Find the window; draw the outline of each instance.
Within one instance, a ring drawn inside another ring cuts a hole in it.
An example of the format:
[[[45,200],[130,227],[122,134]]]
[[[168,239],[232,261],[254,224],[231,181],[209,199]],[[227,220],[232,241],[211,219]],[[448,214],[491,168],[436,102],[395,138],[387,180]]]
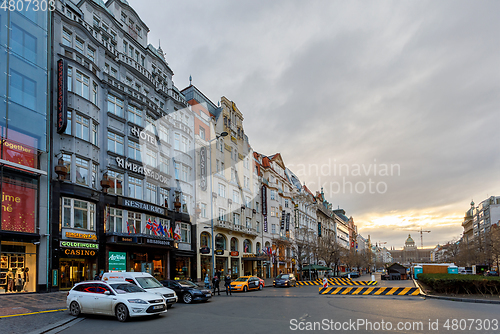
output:
[[[16,25],[12,23],[11,26],[11,47],[13,52],[23,57],[27,60],[33,62],[31,63],[36,63],[37,51],[37,41],[36,37],[30,34],[23,29]]]
[[[125,23],[126,23],[127,16],[123,11],[121,14],[121,21]]]
[[[113,185],[108,189],[108,193],[111,194],[119,195],[123,195],[122,184],[123,186],[123,174],[113,171],[109,171],[107,172],[108,176],[108,180],[109,179],[112,181]]]
[[[63,29],[63,45],[65,45],[71,47],[72,45],[72,33],[68,30],[64,28]]]
[[[98,171],[98,165],[94,163],[92,163],[92,177],[91,184],[92,188],[97,189],[97,185]]]
[[[93,48],[89,47],[87,47],[87,57],[93,62],[95,62],[95,50]]]
[[[75,93],[87,99],[89,99],[89,78],[78,71],[76,71],[76,76]]]
[[[140,55],[138,51],[136,51],[135,54],[135,59],[137,63],[139,63],[140,57]]]
[[[252,251],[252,245],[250,240],[246,239],[245,239],[243,243],[243,249],[244,253],[251,253]]]
[[[204,140],[205,140],[205,131],[204,127],[200,126],[199,129],[199,134],[201,139]]]
[[[249,196],[245,196],[245,203],[246,207],[251,208],[251,200]]]
[[[157,153],[154,151],[148,148],[146,150],[146,164],[152,167],[156,168],[157,166]]]
[[[170,159],[167,157],[160,156],[160,165],[159,167],[160,171],[166,174],[169,174],[169,167]]]
[[[110,75],[114,78],[118,78],[118,74],[116,69],[112,67],[111,66],[111,71]]]
[[[160,188],[160,205],[162,205],[168,208],[169,196],[169,191],[168,189]]]
[[[157,204],[157,189],[156,185],[149,182],[146,182],[146,193],[145,200],[151,203],[153,203]]]
[[[189,172],[188,167],[184,165],[182,165],[182,167],[181,180],[185,182],[188,182],[188,178]]]
[[[97,146],[98,146],[98,124],[94,122],[92,124],[91,142],[93,144]]]
[[[93,24],[95,27],[99,27],[100,25],[100,19],[95,16],[93,18]]]
[[[276,209],[275,207],[271,207],[271,209],[270,216],[273,217],[277,216],[276,213]]]
[[[123,41],[123,46],[124,54],[126,55],[128,52],[128,43],[125,41]]]
[[[128,142],[128,157],[132,159],[134,159],[138,161],[142,161],[141,158],[141,153],[140,144],[132,141],[132,140],[129,139]]]
[[[251,229],[252,227],[252,225],[251,218],[247,217],[246,218],[246,228]]]
[[[102,30],[106,32],[108,32],[109,28],[105,23],[102,23]]]
[[[240,203],[239,196],[240,198],[240,195],[238,191],[234,190],[233,191],[233,202],[236,203]]]
[[[287,199],[285,199],[285,208],[288,208],[289,206],[289,200]]]
[[[82,201],[70,198],[66,198],[62,197],[63,204],[62,217],[63,226],[65,227],[91,230],[95,230],[95,204],[86,201]]]
[[[141,233],[141,213],[138,213],[129,211],[128,214],[128,219],[126,223],[127,232],[130,233]]]
[[[259,233],[260,231],[260,222],[256,222],[256,232]]]
[[[271,200],[275,200],[276,198],[276,191],[272,189],[270,191],[270,198]]]
[[[76,157],[75,165],[76,169],[76,181],[78,184],[87,185],[88,183],[89,163],[87,160],[82,159],[78,157]]]
[[[123,211],[115,208],[109,208],[108,220],[107,222],[106,231],[109,232],[113,232],[120,233],[122,232],[123,222]]]
[[[249,189],[249,178],[246,176],[244,176],[244,187],[248,189]]]
[[[92,104],[93,102],[96,106],[97,104],[98,90],[98,86],[96,82],[93,82],[92,96],[91,98]]]
[[[230,246],[230,250],[233,251],[238,251],[238,239],[233,237],[231,239]]]
[[[138,37],[141,37],[142,39],[142,31],[140,27],[138,26],[136,26]]]
[[[236,182],[235,170],[232,168],[231,169],[231,182]]]
[[[169,130],[165,126],[161,125],[159,127],[159,138],[167,143],[169,143]]]
[[[216,173],[219,174],[220,172],[220,163],[218,159],[216,161]]]
[[[75,136],[86,141],[90,140],[89,139],[89,119],[86,118],[80,115],[76,114],[75,121]]]
[[[129,55],[132,59],[133,58],[134,50],[134,49],[131,45],[129,48]]]
[[[219,196],[223,197],[224,199],[226,196],[226,189],[225,185],[219,183]]]
[[[181,151],[187,153],[188,151],[189,143],[187,138],[183,136],[182,135],[182,140]]]
[[[224,162],[221,161],[221,168],[220,175],[223,176],[224,176],[224,171],[225,167],[224,166]]]
[[[36,103],[36,82],[25,76],[11,69],[10,76],[10,89],[9,94],[12,101],[26,107],[34,110]]]
[[[200,203],[201,217],[203,218],[207,218],[207,205],[204,203]]]
[[[207,232],[202,232],[200,238],[200,247],[211,247],[211,243],[210,234]]]
[[[191,224],[181,223],[181,242],[190,243],[191,241]]]
[[[220,208],[219,209],[219,219],[220,221],[224,221],[225,220],[226,212],[224,209]]]
[[[143,56],[141,56],[141,64],[144,68],[145,66],[145,57]]]
[[[182,211],[186,213],[188,213],[188,205],[190,202],[190,197],[186,195],[183,194],[182,197]]]
[[[220,152],[223,152],[223,148],[224,144],[223,143],[223,139],[220,139],[219,144]]]
[[[240,215],[236,213],[233,213],[233,221],[234,225],[238,225],[239,227],[240,223]]]
[[[132,86],[133,84],[132,79],[130,77],[126,77],[126,82],[128,86]]]
[[[124,154],[124,140],[123,136],[108,131],[108,151],[114,152],[114,153],[122,155]]]
[[[63,163],[67,170],[67,173],[65,179],[67,180],[71,180],[71,155],[67,154],[62,154]]]
[[[83,54],[84,52],[84,41],[78,37],[76,37],[75,42],[75,46],[78,51]]]
[[[179,150],[180,148],[180,135],[176,133],[175,132],[174,139],[174,149]]]
[[[73,112],[68,110],[67,113],[67,126],[64,133],[68,135],[70,135],[72,134],[71,129],[72,113]]]
[[[134,198],[141,200],[142,200],[143,195],[142,194],[142,180],[131,176],[128,177],[128,182],[129,192],[128,196]]]
[[[179,179],[180,165],[179,163],[175,162],[174,163],[175,180],[176,179],[178,180]]]
[[[123,100],[120,99],[112,95],[108,95],[108,112],[109,112],[118,116],[123,117]]]
[[[142,124],[142,110],[141,110],[134,106],[130,105],[128,105],[128,121],[129,121],[136,124],[141,126]]]
[[[276,233],[276,225],[275,224],[271,224],[271,233],[274,234]]]
[[[68,83],[68,91],[72,91],[72,67],[68,67],[67,79]]]
[[[226,238],[221,234],[217,234],[217,235],[215,238],[215,248],[219,250],[225,250],[226,248]]]

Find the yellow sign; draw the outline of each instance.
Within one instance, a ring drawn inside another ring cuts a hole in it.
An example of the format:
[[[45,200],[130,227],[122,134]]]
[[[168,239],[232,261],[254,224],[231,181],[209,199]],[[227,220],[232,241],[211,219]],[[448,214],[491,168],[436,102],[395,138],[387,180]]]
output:
[[[238,155],[240,160],[244,160],[244,155],[240,154],[239,152]]]
[[[229,151],[232,151],[232,147],[230,145],[226,144],[224,144],[225,149]]]
[[[66,232],[66,237],[69,238],[74,238],[90,240],[97,240],[97,238],[96,234],[84,233]]]
[[[231,135],[231,140],[236,143],[237,141],[236,137],[232,136]]]

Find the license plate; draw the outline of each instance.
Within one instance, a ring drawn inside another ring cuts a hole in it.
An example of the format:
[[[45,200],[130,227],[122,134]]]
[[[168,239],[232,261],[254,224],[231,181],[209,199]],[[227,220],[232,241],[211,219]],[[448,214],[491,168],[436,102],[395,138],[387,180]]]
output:
[[[206,297],[211,297],[211,294],[206,294]]]
[[[170,298],[172,299],[168,299],[168,302],[175,302],[175,298]]]
[[[159,309],[163,309],[163,306],[161,305],[157,305],[152,308],[156,310]]]

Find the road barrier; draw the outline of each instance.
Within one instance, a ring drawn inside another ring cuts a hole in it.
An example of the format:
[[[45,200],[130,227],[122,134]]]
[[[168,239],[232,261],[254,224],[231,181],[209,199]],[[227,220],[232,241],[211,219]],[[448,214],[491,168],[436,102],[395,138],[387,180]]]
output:
[[[329,285],[340,286],[370,286],[377,285],[379,281],[352,281],[351,279],[335,278],[331,278],[327,280]],[[298,280],[297,285],[304,285],[302,286],[310,285],[308,286],[314,285],[318,285],[322,286],[324,284],[319,280],[315,280],[317,281],[299,281]]]
[[[408,288],[386,287],[331,287],[325,288],[321,287],[319,290],[319,294],[340,295],[395,295],[410,295],[417,296],[421,294],[418,288],[414,288],[406,287]]]

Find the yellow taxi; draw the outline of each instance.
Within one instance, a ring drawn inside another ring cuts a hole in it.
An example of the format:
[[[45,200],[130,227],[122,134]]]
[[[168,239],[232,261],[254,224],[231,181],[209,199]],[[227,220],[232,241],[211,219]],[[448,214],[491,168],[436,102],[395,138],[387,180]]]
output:
[[[245,292],[251,290],[263,289],[261,287],[260,279],[258,277],[254,276],[241,276],[231,283],[231,290],[234,291],[241,291]]]

